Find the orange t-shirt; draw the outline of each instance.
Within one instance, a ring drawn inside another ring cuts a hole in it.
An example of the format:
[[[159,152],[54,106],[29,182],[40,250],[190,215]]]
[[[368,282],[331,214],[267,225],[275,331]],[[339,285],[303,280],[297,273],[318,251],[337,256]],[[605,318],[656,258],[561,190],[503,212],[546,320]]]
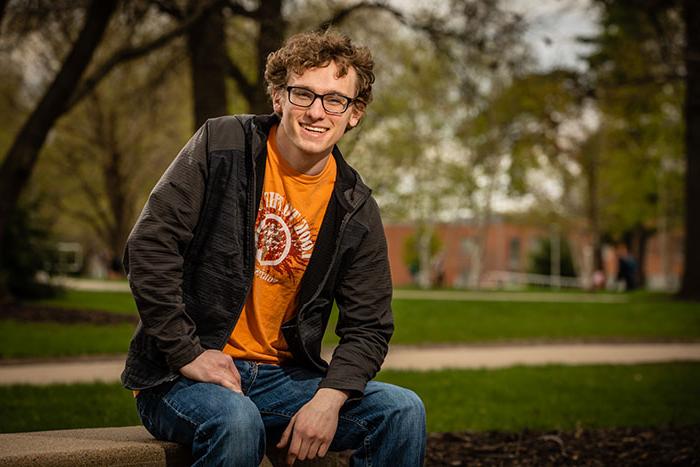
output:
[[[263,192],[256,220],[256,263],[253,283],[238,321],[223,351],[235,358],[277,364],[292,357],[281,330],[281,325],[293,317],[297,309],[297,297],[301,280],[309,262],[335,182],[337,169],[334,157],[329,157],[324,169],[318,175],[309,175],[298,172],[287,164],[278,151],[275,144],[276,126],[270,130],[267,146],[267,156]]]

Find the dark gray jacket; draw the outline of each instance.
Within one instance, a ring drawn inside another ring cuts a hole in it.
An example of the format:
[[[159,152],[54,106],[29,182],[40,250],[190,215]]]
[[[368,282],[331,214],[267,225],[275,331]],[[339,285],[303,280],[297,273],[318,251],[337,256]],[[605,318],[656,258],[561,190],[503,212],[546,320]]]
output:
[[[263,186],[267,135],[277,116],[223,117],[207,121],[184,147],[156,185],[128,239],[124,261],[141,320],[132,339],[122,380],[124,387],[141,390],[177,378],[179,369],[194,359],[206,349],[222,349],[236,324],[253,279],[255,264],[254,226]],[[298,311],[294,318],[282,324],[282,332],[297,363],[326,373],[320,386],[350,391],[352,397],[360,397],[366,384],[378,371],[386,354],[393,327],[390,304],[392,291],[385,238],[377,205],[358,175],[333,148],[339,174],[310,261],[302,280],[298,300]],[[338,304],[339,318],[336,330],[340,340],[329,365],[320,357],[321,343],[334,300]]]

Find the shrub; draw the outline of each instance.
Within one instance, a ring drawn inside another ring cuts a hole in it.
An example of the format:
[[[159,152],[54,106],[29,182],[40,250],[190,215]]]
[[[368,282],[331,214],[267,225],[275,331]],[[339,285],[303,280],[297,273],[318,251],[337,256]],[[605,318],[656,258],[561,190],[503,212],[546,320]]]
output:
[[[547,275],[551,275],[551,241],[549,238],[539,239],[537,247],[531,255],[530,264],[531,262],[530,272],[537,274]],[[569,244],[565,237],[560,240],[560,276],[569,277],[576,277],[576,274]]]
[[[11,217],[5,235],[0,256],[0,296],[8,294],[17,298],[44,298],[56,295],[58,289],[50,285],[37,280],[37,274],[41,271],[47,271],[55,254],[55,245],[49,233],[49,225],[35,214],[38,203],[35,202],[17,207]]]

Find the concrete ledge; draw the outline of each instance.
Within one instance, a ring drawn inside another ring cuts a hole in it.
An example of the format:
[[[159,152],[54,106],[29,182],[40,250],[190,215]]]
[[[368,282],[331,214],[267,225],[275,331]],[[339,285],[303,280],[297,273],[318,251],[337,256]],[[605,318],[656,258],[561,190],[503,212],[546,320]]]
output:
[[[190,466],[191,460],[190,453],[179,444],[155,440],[142,426],[67,430],[6,434],[0,434],[0,466],[40,466],[63,467],[94,466]],[[311,467],[338,467],[346,465],[345,457],[340,454],[329,453],[325,458],[294,464]],[[261,466],[272,467],[283,465],[283,453],[272,450]]]

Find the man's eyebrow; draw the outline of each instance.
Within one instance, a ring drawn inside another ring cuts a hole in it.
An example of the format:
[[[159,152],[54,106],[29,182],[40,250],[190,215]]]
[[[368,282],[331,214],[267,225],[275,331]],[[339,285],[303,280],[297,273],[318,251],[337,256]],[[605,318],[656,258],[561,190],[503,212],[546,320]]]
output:
[[[288,86],[306,89],[320,95],[335,94],[346,97],[351,97],[340,91],[333,89],[324,91],[320,91],[316,90],[309,86],[300,84],[289,84]]]

